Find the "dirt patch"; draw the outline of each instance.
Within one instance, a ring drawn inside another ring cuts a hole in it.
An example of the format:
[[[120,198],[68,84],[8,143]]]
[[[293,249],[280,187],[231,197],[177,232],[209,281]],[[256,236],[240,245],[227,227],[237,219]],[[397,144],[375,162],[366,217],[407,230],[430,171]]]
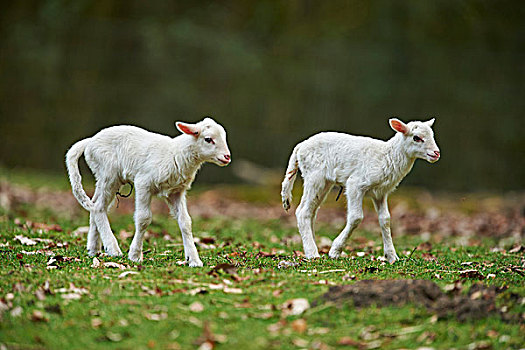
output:
[[[461,236],[471,240],[470,244],[476,244],[480,236],[511,237],[517,242],[521,241],[525,233],[525,191],[511,198],[503,197],[488,197],[484,200],[476,200],[476,211],[468,212],[453,200],[426,195],[399,196],[393,202],[391,212],[394,232],[398,235],[406,234],[431,236],[437,239],[450,236]],[[275,192],[276,201],[271,203],[255,203],[239,199],[234,186],[194,193],[190,192],[188,198],[189,211],[192,216],[205,218],[222,217],[237,219],[278,220],[285,225],[296,227],[296,221],[293,209],[286,213],[280,203],[279,190],[274,188],[268,190]],[[76,201],[70,191],[61,191],[42,188],[37,190],[0,179],[0,207],[18,216],[28,216],[26,204],[72,217],[80,215],[85,212]],[[336,226],[343,226],[346,219],[346,210],[343,203],[335,208],[328,203],[318,213],[318,222],[329,223]],[[370,208],[365,206],[365,217],[359,228],[365,230],[376,232],[380,231],[377,220],[377,214]],[[120,198],[118,207],[112,209],[118,214],[134,213],[134,198]],[[152,203],[152,211],[157,214],[169,215],[168,207],[163,200],[155,199]],[[332,193],[327,202],[335,203],[336,193]],[[409,200],[417,204],[409,205]],[[93,195],[88,190],[88,196]]]
[[[499,314],[506,320],[511,320],[511,315],[503,314],[495,305],[496,296],[505,290],[505,288],[488,287],[481,284],[474,284],[466,294],[461,293],[461,288],[455,288],[449,293],[444,293],[435,282],[424,280],[363,280],[351,285],[335,286],[331,287],[316,303],[323,303],[330,302],[340,305],[349,303],[358,308],[374,305],[383,306],[412,304],[425,306],[430,312],[437,314],[441,318],[453,316],[459,321],[485,318],[490,314]]]

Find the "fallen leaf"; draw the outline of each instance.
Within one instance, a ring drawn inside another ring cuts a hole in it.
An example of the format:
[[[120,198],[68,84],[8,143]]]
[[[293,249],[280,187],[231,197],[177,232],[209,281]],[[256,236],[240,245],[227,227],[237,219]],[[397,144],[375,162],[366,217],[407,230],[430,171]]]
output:
[[[298,333],[304,333],[307,329],[307,323],[305,319],[298,319],[291,322],[291,326],[294,331]]]
[[[351,346],[356,347],[360,349],[366,348],[366,345],[347,336],[343,336],[345,337],[341,337],[337,342],[338,345]]]
[[[459,277],[463,278],[474,279],[483,279],[485,278],[482,273],[477,270],[473,269],[469,269],[465,270],[459,271]]]
[[[211,237],[204,237],[200,238],[200,240],[201,243],[210,244],[214,244],[215,242],[215,238]]]
[[[106,338],[111,341],[114,342],[120,342],[123,338],[121,334],[119,333],[111,332],[107,332],[106,334]]]
[[[209,323],[208,321],[205,321],[203,325],[202,334],[200,337],[195,340],[194,344],[199,346],[199,348],[197,349],[203,350],[214,349],[216,341],[217,342],[219,342],[219,340],[213,333],[210,328]],[[226,340],[224,336],[223,340]]]
[[[104,262],[103,265],[104,267],[111,268],[122,269],[126,269],[127,267],[125,265],[114,262]]]
[[[39,288],[35,292],[35,296],[37,299],[37,300],[41,301],[45,300],[46,297],[45,294],[44,290],[43,290]]]
[[[516,245],[516,246],[509,250],[508,252],[513,254],[522,252],[524,250],[524,246],[522,245]]]
[[[299,263],[285,260],[283,260],[279,262],[277,267],[280,269],[286,269],[291,267],[295,267],[299,265]]]
[[[20,241],[21,244],[26,245],[35,245],[38,243],[34,240],[29,238],[22,235],[16,235],[14,239]]]
[[[307,299],[301,298],[296,298],[298,299],[293,299],[289,300],[282,304],[281,308],[283,317],[300,315],[308,309],[310,308],[310,305]]]
[[[198,287],[200,288],[191,289],[193,290],[188,290],[186,293],[190,295],[205,294],[210,292],[206,289],[202,287]]]
[[[267,326],[267,331],[275,335],[286,325],[286,320],[281,320],[276,323]]]
[[[347,270],[343,269],[333,269],[331,270],[327,270],[318,272],[318,274],[334,273],[335,272],[344,272]]]
[[[31,320],[34,322],[48,322],[49,319],[45,316],[43,312],[39,310],[34,310],[31,316]]]
[[[66,300],[78,300],[80,299],[82,295],[78,293],[63,293],[65,294],[61,294],[61,297]]]
[[[139,274],[139,272],[133,271],[126,271],[118,275],[118,278],[123,278],[129,275],[135,275]]]
[[[145,313],[144,316],[149,320],[156,321],[160,321],[166,319],[167,319],[168,315],[166,312],[162,312],[158,313]]]
[[[190,311],[199,313],[200,312],[204,311],[204,307],[201,302],[196,301],[196,302],[191,303],[189,307]]]
[[[292,344],[293,344],[298,347],[303,348],[307,348],[309,343],[307,340],[299,338],[296,338],[292,340]]]
[[[72,232],[72,236],[76,237],[86,235],[89,231],[89,226],[83,226],[79,227]]]
[[[10,311],[10,315],[13,317],[18,317],[22,314],[23,310],[21,306],[16,306]]]
[[[226,263],[221,263],[212,268],[208,273],[209,275],[220,274],[221,271],[231,275],[236,274],[237,270],[237,268],[235,265]]]
[[[93,260],[91,267],[92,268],[98,268],[102,265],[101,264],[100,260],[96,257],[94,257]]]
[[[225,286],[223,289],[224,293],[231,294],[241,294],[243,293],[242,289],[238,288],[233,288]]]
[[[93,318],[91,321],[91,326],[94,328],[99,328],[103,323],[101,319],[99,318]]]

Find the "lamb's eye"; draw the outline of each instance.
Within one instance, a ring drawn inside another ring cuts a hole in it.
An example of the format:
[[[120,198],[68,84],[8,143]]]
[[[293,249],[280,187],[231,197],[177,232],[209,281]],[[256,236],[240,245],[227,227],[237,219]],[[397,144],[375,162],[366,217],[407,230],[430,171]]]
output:
[[[205,137],[204,139],[207,143],[211,143],[214,144],[214,143],[213,139],[209,137]]]
[[[415,142],[424,142],[424,140],[418,136],[414,136],[413,139]]]

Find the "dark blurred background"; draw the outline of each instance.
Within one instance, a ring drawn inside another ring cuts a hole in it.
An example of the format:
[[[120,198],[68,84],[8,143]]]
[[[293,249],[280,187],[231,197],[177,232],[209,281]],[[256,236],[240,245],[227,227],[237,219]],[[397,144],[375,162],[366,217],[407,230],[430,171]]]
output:
[[[226,127],[234,162],[241,159],[284,172],[290,152],[297,142],[321,130],[335,130],[387,139],[393,134],[386,121],[394,115],[404,120],[436,118],[435,134],[443,156],[434,166],[420,160],[404,183],[441,190],[522,190],[525,186],[525,120],[525,8],[522,1],[313,1],[233,0],[229,1],[49,0],[2,1],[0,8],[0,167],[32,168],[62,172],[64,155],[69,145],[111,124],[134,124],[161,133],[177,136],[173,121],[197,121],[209,114]],[[222,169],[208,164],[201,172],[196,183],[240,182],[233,167]]]

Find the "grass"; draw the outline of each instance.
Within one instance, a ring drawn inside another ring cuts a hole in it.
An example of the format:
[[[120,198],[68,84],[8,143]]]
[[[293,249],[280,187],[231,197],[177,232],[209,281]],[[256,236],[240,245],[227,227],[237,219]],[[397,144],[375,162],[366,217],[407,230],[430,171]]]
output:
[[[321,259],[309,261],[300,257],[301,246],[297,239],[296,229],[278,220],[235,220],[217,217],[205,219],[194,217],[193,231],[200,241],[198,249],[205,266],[201,268],[190,268],[181,264],[184,256],[181,238],[176,223],[163,215],[155,215],[144,248],[146,252],[143,264],[134,264],[125,258],[97,257],[101,263],[114,262],[125,268],[92,267],[93,259],[85,253],[86,236],[72,234],[76,229],[87,224],[87,215],[72,216],[56,215],[50,210],[40,210],[25,203],[21,214],[15,210],[0,212],[0,238],[2,261],[0,272],[0,299],[4,308],[1,315],[0,342],[9,349],[104,348],[127,349],[188,349],[212,344],[218,349],[335,349],[341,347],[394,349],[423,347],[468,349],[499,348],[521,348],[525,342],[523,321],[525,285],[522,273],[523,254],[491,249],[497,242],[487,237],[474,246],[457,246],[446,241],[432,242],[431,248],[412,250],[425,241],[417,235],[394,237],[401,260],[391,266],[377,258],[382,254],[380,234],[358,229],[348,243],[347,256],[335,261],[323,254]],[[475,283],[509,288],[497,297],[497,305],[515,318],[507,322],[495,314],[482,319],[458,322],[453,315],[439,318],[419,305],[355,308],[349,303],[341,305],[314,302],[333,285],[350,284],[363,279],[425,279],[435,281],[442,289],[460,280],[464,292]],[[131,242],[132,215],[112,215],[111,222],[123,251],[127,251]],[[298,298],[306,298],[311,306],[300,315],[286,315],[282,305]],[[316,236],[334,237],[339,227],[321,223]],[[18,235],[35,239],[49,239],[26,246],[14,238]],[[476,269],[482,277],[461,276],[464,269]],[[212,267],[221,264],[235,265],[236,270],[217,270]],[[283,261],[297,264],[286,268],[278,268]],[[53,255],[58,260],[50,270],[48,263]]]

